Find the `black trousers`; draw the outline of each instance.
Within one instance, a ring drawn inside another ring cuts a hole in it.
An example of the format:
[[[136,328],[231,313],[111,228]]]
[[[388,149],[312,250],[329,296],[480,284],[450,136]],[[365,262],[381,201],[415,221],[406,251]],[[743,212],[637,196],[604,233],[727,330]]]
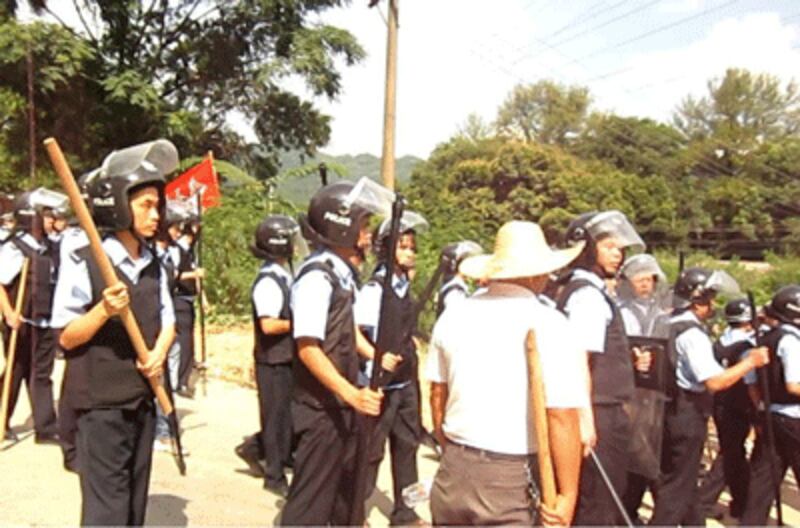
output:
[[[82,525],[97,526],[143,525],[145,518],[153,449],[155,418],[155,410],[152,401],[144,401],[135,410],[114,409],[93,409],[80,412],[78,438],[82,500]]]
[[[52,329],[34,327],[29,324],[23,323],[20,328],[18,336],[15,357],[15,362],[12,372],[12,384],[10,394],[8,416],[8,426],[16,405],[23,381],[28,391],[32,410],[35,431],[37,435],[58,433],[52,386],[52,375],[55,359],[55,343]]]
[[[271,486],[286,481],[283,468],[291,461],[292,436],[291,399],[293,383],[292,367],[291,363],[272,365],[256,363],[256,381],[259,400],[260,422],[260,440],[266,463],[265,482]]]
[[[800,477],[800,419],[790,418],[780,414],[772,413],[775,442],[776,457],[772,459],[765,434],[758,435],[751,460],[751,471],[749,492],[744,512],[740,520],[741,525],[766,525],[770,508],[775,499],[775,488],[769,463],[773,464],[774,473],[782,482],[788,467],[792,468],[796,480]]]
[[[387,390],[384,393],[382,413],[369,442],[370,452],[366,483],[368,487],[365,497],[369,497],[375,488],[380,464],[384,456],[386,440],[389,440],[393,486],[394,507],[390,519],[391,525],[401,525],[411,523],[419,519],[414,510],[406,506],[402,498],[402,489],[418,481],[417,462],[417,453],[420,435],[419,396],[417,383],[409,383],[404,388]]]
[[[194,361],[194,318],[195,318],[193,302],[179,297],[173,297],[176,320],[176,338],[180,347],[180,356],[178,382],[178,388],[188,386],[191,373]]]
[[[746,391],[746,387],[734,386],[732,390],[744,391],[743,395],[725,392],[716,396],[713,416],[719,439],[720,451],[700,488],[700,504],[706,511],[717,502],[719,496],[727,485],[732,495],[731,512],[736,516],[740,515],[747,500],[750,469],[745,448],[745,441],[750,431],[751,423]]]
[[[702,456],[702,452],[707,433],[707,423],[711,408],[710,397],[707,393],[693,394],[680,390],[675,399],[668,405],[665,416],[664,439],[662,453],[662,474],[658,482],[653,516],[649,525],[664,525],[705,526],[705,521],[699,505],[697,480]]]
[[[596,454],[609,477],[616,492],[621,496],[625,491],[627,484],[627,459],[629,455],[630,421],[621,404],[615,405],[594,405],[593,409],[597,439],[595,450]],[[582,463],[577,507],[574,521],[574,525],[601,525],[608,526],[616,524],[619,513],[616,505],[594,461],[588,457]]]
[[[282,512],[281,524],[285,526],[331,525],[347,525],[353,499],[354,477],[353,473],[356,443],[354,431],[354,410],[344,408],[316,409],[302,403],[292,402],[291,411],[294,430],[298,441],[294,465],[294,473],[286,503]]]
[[[76,468],[78,457],[77,435],[78,425],[78,411],[73,404],[72,399],[72,395],[68,384],[62,382],[58,408],[58,425],[60,441],[65,464]]]

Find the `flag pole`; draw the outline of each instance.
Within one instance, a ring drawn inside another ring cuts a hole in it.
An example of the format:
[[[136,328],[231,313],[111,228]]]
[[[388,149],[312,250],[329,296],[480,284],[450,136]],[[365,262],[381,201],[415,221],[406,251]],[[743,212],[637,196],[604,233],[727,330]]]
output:
[[[198,282],[199,309],[200,331],[201,359],[201,369],[204,370],[207,368],[206,364],[207,358],[205,316],[205,302],[204,279],[200,278]],[[197,266],[203,269],[203,246],[202,242],[203,238],[202,233],[203,218],[202,193],[197,203],[197,211],[200,228],[197,238]],[[216,180],[216,175],[214,167],[214,158],[213,151],[208,150],[207,157],[210,163],[212,173]]]

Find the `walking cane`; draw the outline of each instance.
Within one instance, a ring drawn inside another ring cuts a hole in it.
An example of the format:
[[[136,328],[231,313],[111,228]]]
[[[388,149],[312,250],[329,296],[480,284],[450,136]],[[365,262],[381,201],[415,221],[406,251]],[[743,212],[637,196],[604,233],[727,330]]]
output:
[[[13,372],[19,331],[19,327],[11,330],[9,341],[9,347],[7,360],[6,364],[2,394],[2,401],[0,408],[0,442],[5,439],[7,427],[8,410],[11,386],[13,382]],[[22,311],[26,287],[27,278],[30,260],[25,257],[19,277],[19,286],[17,291],[15,307],[15,313],[19,316]]]
[[[89,240],[92,255],[101,273],[104,283],[109,287],[120,282],[108,257],[103,249],[101,240],[96,226],[82,197],[71,170],[55,138],[48,138],[44,142],[51,161],[64,189],[70,200],[72,208]],[[161,376],[152,376],[148,381],[164,414],[167,418],[179,449],[179,455],[178,464],[181,474],[185,475],[186,469],[180,446],[179,429],[177,419],[177,414],[162,383]],[[140,362],[147,363],[149,351],[133,313],[129,306],[123,309],[119,316],[122,321]]]
[[[549,508],[554,508],[556,504],[557,494],[549,443],[549,437],[543,383],[543,379],[535,332],[532,328],[526,335],[526,355],[528,375],[528,385],[529,399],[533,408],[534,428],[537,445],[537,454],[543,503]]]

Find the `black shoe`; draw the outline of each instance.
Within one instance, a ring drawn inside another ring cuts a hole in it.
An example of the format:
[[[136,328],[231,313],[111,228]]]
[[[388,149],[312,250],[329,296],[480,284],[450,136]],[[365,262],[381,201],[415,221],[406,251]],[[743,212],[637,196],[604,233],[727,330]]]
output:
[[[60,445],[60,439],[58,433],[35,433],[34,443],[42,445]]]
[[[245,442],[239,445],[235,448],[235,452],[248,466],[252,474],[258,477],[263,477],[265,473],[264,468],[260,462],[256,453],[252,449],[248,449],[248,444],[246,440]]]
[[[283,498],[287,498],[289,493],[289,487],[287,482],[285,480],[275,483],[270,483],[265,481],[264,485],[264,489],[271,492],[276,494]]]
[[[18,442],[19,438],[17,434],[11,429],[7,427],[5,434],[4,440],[14,442]]]
[[[175,392],[180,396],[189,399],[193,399],[194,397],[194,390],[189,387],[184,385],[184,386],[179,387],[179,389]]]

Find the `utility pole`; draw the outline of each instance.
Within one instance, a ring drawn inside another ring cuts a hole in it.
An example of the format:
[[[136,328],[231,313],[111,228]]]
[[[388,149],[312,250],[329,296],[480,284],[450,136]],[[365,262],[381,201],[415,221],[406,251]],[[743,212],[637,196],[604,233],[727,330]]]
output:
[[[29,43],[26,55],[27,77],[28,107],[29,148],[29,164],[30,162],[29,174],[32,187],[35,186],[36,154],[36,130],[35,113],[34,90],[34,71],[33,56],[31,48]]]
[[[397,69],[398,5],[398,0],[388,0],[388,20],[385,97],[384,114],[384,136],[382,156],[381,172],[384,186],[391,190],[395,189],[395,140],[396,118],[396,91]]]

